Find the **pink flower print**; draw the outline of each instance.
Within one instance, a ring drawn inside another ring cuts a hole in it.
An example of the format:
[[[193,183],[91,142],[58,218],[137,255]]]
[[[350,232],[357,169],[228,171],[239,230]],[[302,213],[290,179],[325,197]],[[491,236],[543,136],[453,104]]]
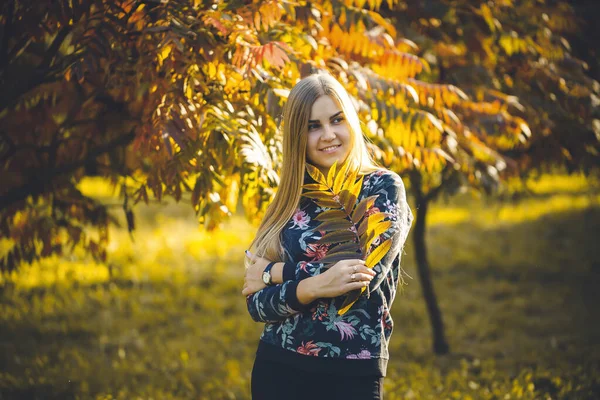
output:
[[[367,350],[363,350],[358,354],[351,354],[346,357],[348,359],[369,359],[371,355],[371,353]]]
[[[308,228],[308,224],[310,221],[310,217],[303,211],[298,209],[292,217],[293,223],[292,229],[296,228],[299,229],[303,229],[303,230]]]
[[[305,344],[306,343],[302,342],[302,345],[297,348],[297,352],[300,354],[312,356],[318,356],[318,353],[322,350],[317,345],[312,342],[314,341],[310,341]]]
[[[355,328],[349,323],[342,321],[335,321],[334,324],[340,333],[341,337],[341,340],[350,339],[352,339],[357,332]]]
[[[319,244],[313,243],[315,244],[308,244],[306,250],[305,255],[311,259],[311,261],[317,261],[323,259],[326,255],[328,251],[329,247],[329,244]]]
[[[315,308],[313,313],[312,314],[312,319],[313,321],[317,319],[322,322],[324,318],[328,317],[327,308],[328,310],[328,303],[323,301],[319,301],[318,305]]]
[[[309,262],[302,261],[304,262],[300,262],[299,266],[302,271],[308,273],[307,267],[308,263]]]

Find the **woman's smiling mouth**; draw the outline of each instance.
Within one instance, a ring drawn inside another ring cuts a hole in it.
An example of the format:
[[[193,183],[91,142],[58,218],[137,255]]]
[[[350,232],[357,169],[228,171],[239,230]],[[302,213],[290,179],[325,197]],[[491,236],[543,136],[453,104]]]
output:
[[[329,153],[333,152],[338,149],[342,145],[332,145],[334,146],[329,146],[325,148],[319,150],[326,153]]]

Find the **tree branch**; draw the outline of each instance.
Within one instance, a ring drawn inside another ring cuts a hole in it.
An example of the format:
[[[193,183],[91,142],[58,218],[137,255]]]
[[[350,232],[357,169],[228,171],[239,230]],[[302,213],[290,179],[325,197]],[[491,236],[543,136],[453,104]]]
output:
[[[8,11],[6,14],[6,24],[4,25],[4,29],[2,37],[2,42],[0,45],[0,70],[8,63],[8,43],[11,35],[15,4],[16,0],[12,0],[8,6]]]
[[[134,132],[132,131],[96,148],[89,151],[85,157],[75,162],[46,170],[34,177],[28,182],[18,187],[12,189],[0,197],[0,209],[3,209],[17,202],[25,199],[31,195],[36,195],[44,192],[48,187],[50,182],[58,176],[70,173],[83,166],[88,162],[105,153],[110,151],[115,148],[128,145],[135,137]]]
[[[453,170],[452,165],[453,164],[447,163],[442,172],[442,176],[440,184],[434,188],[428,191],[428,193],[424,196],[427,201],[430,201],[435,199],[443,188],[447,182],[448,177],[449,177]]]
[[[67,35],[71,32],[72,28],[69,24],[60,30],[54,39],[52,43],[46,52],[42,61],[37,69],[41,74],[45,75],[45,70],[50,67],[59,49]]]

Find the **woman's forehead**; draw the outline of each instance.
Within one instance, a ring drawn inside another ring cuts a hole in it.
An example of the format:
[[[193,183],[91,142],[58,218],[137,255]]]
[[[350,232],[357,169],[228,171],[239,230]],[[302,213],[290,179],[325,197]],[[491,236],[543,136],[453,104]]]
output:
[[[338,101],[330,96],[326,95],[323,95],[316,99],[311,108],[310,120],[328,119],[332,116],[342,111],[342,108]]]

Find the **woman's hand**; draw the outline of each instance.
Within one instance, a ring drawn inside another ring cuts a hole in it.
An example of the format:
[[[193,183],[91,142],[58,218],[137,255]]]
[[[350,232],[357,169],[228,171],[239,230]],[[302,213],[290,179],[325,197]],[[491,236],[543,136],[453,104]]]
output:
[[[365,266],[365,261],[358,259],[341,260],[326,271],[314,277],[318,279],[317,287],[315,292],[316,298],[331,298],[336,297],[356,289],[366,287],[376,274],[373,270]]]
[[[266,287],[266,286],[262,279],[262,275],[266,267],[270,262],[269,260],[258,256],[246,251],[245,253],[247,258],[249,259],[249,267],[245,270],[244,284],[242,294],[245,296],[252,294]]]

